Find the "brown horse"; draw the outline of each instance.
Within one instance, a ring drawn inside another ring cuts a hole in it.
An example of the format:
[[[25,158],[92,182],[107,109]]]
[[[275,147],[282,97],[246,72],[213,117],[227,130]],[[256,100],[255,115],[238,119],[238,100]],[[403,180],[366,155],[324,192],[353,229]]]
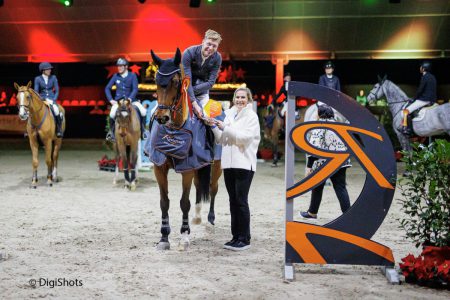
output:
[[[132,191],[136,189],[136,168],[138,149],[138,144],[140,139],[141,133],[140,120],[136,110],[132,106],[131,101],[127,99],[122,99],[118,101],[118,108],[116,112],[116,122],[115,126],[116,138],[115,148],[116,152],[116,171],[113,183],[114,185],[117,183],[118,171],[118,165],[121,158],[123,163],[125,182],[125,187]]]
[[[179,67],[181,60],[181,51],[178,49],[173,59],[163,60],[151,51],[153,61],[160,67],[158,69],[168,71],[159,73],[164,78],[157,82],[158,107],[153,116],[160,125],[169,125],[174,128],[181,128],[188,118],[189,110],[187,97],[183,97],[186,93],[189,83],[183,80],[182,72]],[[197,170],[188,171],[182,173],[182,194],[180,202],[180,206],[182,210],[182,215],[181,238],[178,245],[179,250],[187,250],[190,244],[189,237],[190,232],[189,219],[190,202],[189,197],[191,187],[193,179],[196,187],[196,193],[197,201],[196,210],[197,214],[193,221],[195,223],[200,223],[201,219],[199,215],[201,206],[200,199],[208,201],[210,196],[212,201],[208,218],[211,224],[214,224],[214,199],[217,193],[218,187],[218,180],[221,174],[220,161],[216,161],[213,165],[213,171],[211,175],[211,166],[207,166]],[[174,168],[172,160],[168,159],[162,166],[154,166],[154,171],[160,190],[160,204],[162,215],[161,232],[162,236],[157,246],[158,249],[163,250],[171,249],[168,237],[170,233],[169,217],[168,212],[169,208],[168,187],[168,175],[169,169]]]
[[[279,159],[278,154],[279,132],[282,128],[284,120],[283,121],[284,116],[283,107],[278,105],[276,111],[273,106],[269,105],[267,108],[267,112],[266,117],[272,116],[273,118],[272,128],[270,128],[264,123],[264,132],[265,138],[271,141],[273,154],[273,160],[272,167],[276,167]]]
[[[41,140],[45,148],[46,163],[48,168],[47,179],[48,186],[52,186],[54,181],[58,182],[57,169],[59,152],[62,144],[62,138],[57,138],[55,131],[55,121],[53,117],[49,106],[45,104],[38,94],[31,88],[31,81],[25,86],[19,86],[16,82],[14,85],[18,92],[17,95],[19,110],[19,118],[22,120],[28,120],[26,128],[32,153],[32,164],[33,170],[31,187],[36,189],[38,180],[37,171],[39,163],[38,158],[38,151],[39,145],[38,138]],[[65,118],[63,118],[62,130],[64,133],[65,127]],[[59,105],[60,112],[64,115],[64,111],[63,107]]]

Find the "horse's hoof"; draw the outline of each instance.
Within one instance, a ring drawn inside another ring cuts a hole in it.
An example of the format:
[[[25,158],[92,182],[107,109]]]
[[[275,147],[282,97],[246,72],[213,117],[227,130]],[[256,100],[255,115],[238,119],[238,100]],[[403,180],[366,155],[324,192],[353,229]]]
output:
[[[189,236],[188,234],[182,234],[182,236],[178,244],[178,250],[181,251],[186,251],[188,250],[190,245]]]
[[[48,187],[52,187],[53,185],[53,183],[51,182],[49,182],[47,183]]]
[[[215,214],[211,212],[208,214],[208,221],[211,225],[215,225]]]
[[[131,191],[135,191],[136,189],[136,184],[132,183],[134,184],[131,184],[129,188],[130,190]]]
[[[193,217],[191,223],[195,225],[197,225],[201,224],[202,220],[201,217]]]
[[[30,187],[30,188],[35,189],[37,189],[37,185],[32,184]]]
[[[157,245],[157,250],[165,251],[166,250],[170,250],[170,243],[168,242],[159,242]]]

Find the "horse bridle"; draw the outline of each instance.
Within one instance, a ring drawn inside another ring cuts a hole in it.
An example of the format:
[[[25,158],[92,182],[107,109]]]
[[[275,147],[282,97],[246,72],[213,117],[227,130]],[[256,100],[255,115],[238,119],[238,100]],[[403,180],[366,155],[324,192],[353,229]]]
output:
[[[160,104],[158,103],[157,109],[160,110],[169,110],[174,116],[176,112],[179,112],[182,108],[181,104],[182,80],[180,80],[177,87],[177,94],[171,105],[166,105]],[[163,73],[158,70],[157,72],[161,75],[164,76],[171,76],[172,79],[175,74],[180,74],[181,76],[181,71],[179,68],[169,73]]]
[[[379,98],[377,96],[378,92],[384,83],[384,80],[381,84],[380,82],[379,85],[375,92],[371,91],[370,90],[369,95],[374,95],[375,100],[379,100]],[[408,99],[406,100],[396,101],[392,102],[388,102],[388,106],[390,106],[394,104],[403,103],[410,101]],[[392,114],[392,116],[394,119],[396,115],[401,111],[402,111],[403,107],[396,111],[398,112]]]
[[[47,115],[47,111],[45,114],[43,118],[40,123],[41,124],[36,125],[32,124],[29,111],[29,106],[30,106],[33,99],[32,98],[31,94],[28,90],[21,90],[20,92],[19,90],[17,95],[18,101],[17,105],[19,109],[19,113],[20,112],[20,108],[23,107],[27,114],[27,116],[29,123],[33,129],[39,129],[42,125]],[[28,100],[28,104],[27,105],[23,104],[20,104],[21,102],[19,95],[19,93],[24,93],[24,95],[26,91],[28,94],[29,95],[25,98]],[[44,105],[37,111],[38,112],[39,112],[43,109]]]

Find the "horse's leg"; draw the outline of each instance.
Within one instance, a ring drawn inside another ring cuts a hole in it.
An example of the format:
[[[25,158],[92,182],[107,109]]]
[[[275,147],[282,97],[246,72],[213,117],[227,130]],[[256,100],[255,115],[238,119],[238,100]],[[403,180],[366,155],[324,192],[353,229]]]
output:
[[[130,182],[131,180],[130,190],[133,191],[136,189],[136,173],[137,153],[137,143],[133,144],[135,145],[130,146],[130,151],[129,156],[130,154],[130,161],[131,175]]]
[[[182,225],[180,230],[181,236],[178,246],[178,250],[185,251],[189,248],[190,243],[189,238],[190,231],[189,222],[189,213],[191,205],[190,203],[189,196],[193,178],[195,172],[193,171],[191,172],[186,172],[182,174],[182,191],[183,189],[182,196],[180,202],[180,206],[183,214],[182,219]]]
[[[53,155],[53,166],[52,177],[54,182],[58,182],[57,170],[58,164],[59,152],[61,148],[62,141],[61,137],[54,142]]]
[[[46,163],[48,172],[47,173],[47,185],[51,187],[53,184],[52,176],[53,166],[52,158],[53,142],[49,137],[44,143],[45,151]]]
[[[116,161],[115,168],[115,175],[113,179],[113,185],[116,185],[118,180],[119,174],[119,168],[120,156],[118,150],[117,144],[114,144],[115,158],[115,163]]]
[[[39,163],[38,157],[38,153],[39,145],[37,138],[37,132],[34,136],[31,132],[28,132],[28,134],[30,146],[32,153],[32,170],[33,168],[31,185],[32,189],[37,187],[38,178],[37,171]]]
[[[196,197],[195,210],[195,214],[192,220],[192,224],[199,225],[197,224],[201,224],[202,220],[201,219],[201,209],[202,207],[200,185],[199,180],[198,173],[199,172],[195,171],[194,176],[194,185],[196,189]]]
[[[280,128],[279,124],[275,125],[274,123],[274,126],[272,134],[272,141],[273,145],[272,146],[273,156],[273,160],[272,167],[277,167],[278,159],[278,144],[279,136],[278,138],[279,128]],[[277,122],[277,120],[274,121]]]
[[[218,191],[219,179],[222,175],[221,162],[220,160],[215,160],[213,165],[212,168],[212,173],[210,187],[210,209],[208,215],[208,220],[211,225],[214,225],[215,219],[215,210],[214,212],[215,198],[216,196]]]
[[[128,188],[130,187],[130,183],[129,164],[127,147],[126,145],[122,145],[121,149],[119,150],[121,159],[122,159],[125,182],[125,183],[124,187]]]
[[[161,223],[161,232],[162,236],[157,246],[157,250],[166,250],[170,249],[170,245],[168,237],[171,231],[169,220],[169,214],[168,216],[169,206],[170,202],[168,196],[168,182],[167,177],[169,169],[166,163],[161,167],[155,165],[154,169],[154,173],[157,180],[160,192],[160,206],[162,214]]]

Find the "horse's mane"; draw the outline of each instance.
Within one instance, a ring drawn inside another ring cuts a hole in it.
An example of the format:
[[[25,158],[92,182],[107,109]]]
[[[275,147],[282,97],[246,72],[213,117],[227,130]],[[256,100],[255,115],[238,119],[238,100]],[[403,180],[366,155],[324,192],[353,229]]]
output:
[[[401,88],[391,81],[386,79],[385,82],[387,85],[391,85],[393,89],[394,88],[397,91],[398,95],[399,96],[404,99],[406,99],[409,97],[406,94]],[[387,90],[389,90],[389,87],[387,87]]]

